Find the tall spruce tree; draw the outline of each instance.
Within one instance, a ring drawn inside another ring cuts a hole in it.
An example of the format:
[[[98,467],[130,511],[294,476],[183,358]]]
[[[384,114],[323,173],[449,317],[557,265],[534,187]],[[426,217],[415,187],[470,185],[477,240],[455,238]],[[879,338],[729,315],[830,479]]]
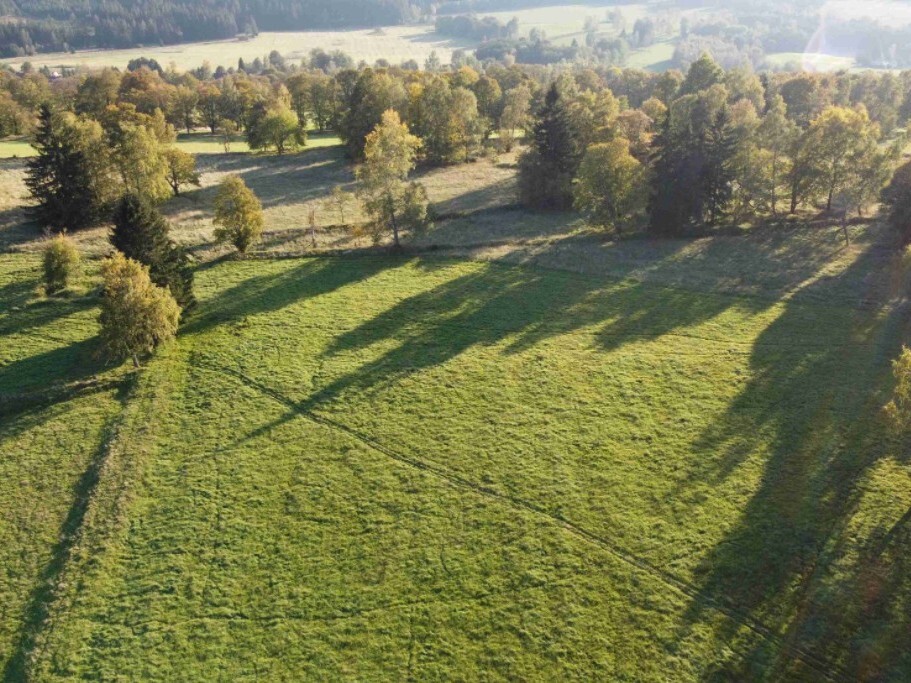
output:
[[[714,89],[681,97],[673,103],[663,129],[655,141],[649,228],[651,232],[664,235],[677,235],[685,233],[692,225],[713,224],[721,217],[731,201],[733,175],[732,158],[736,150],[734,135],[722,90],[714,93]]]
[[[191,307],[195,302],[193,291],[193,274],[186,252],[170,238],[168,224],[159,212],[150,204],[134,194],[127,194],[120,200],[115,208],[113,217],[114,225],[109,238],[112,245],[125,256],[149,267],[150,277],[156,285],[168,288],[174,298],[182,308]]]
[[[39,112],[39,123],[32,143],[38,154],[27,161],[27,174],[25,182],[35,202],[30,211],[32,218],[42,225],[58,231],[66,230],[73,231],[97,224],[103,215],[102,202],[98,195],[92,175],[92,168],[84,150],[80,144],[74,128],[62,125],[48,105],[42,105]]]
[[[703,165],[700,176],[700,188],[704,206],[701,219],[713,226],[725,211],[733,198],[733,183],[732,160],[736,152],[736,141],[730,123],[730,117],[726,106],[716,112],[711,123],[704,134],[704,152]]]
[[[536,208],[561,210],[570,208],[573,203],[573,193],[572,182],[580,163],[583,151],[560,89],[555,81],[548,91],[534,127],[532,147],[520,160],[520,191],[523,203]]]

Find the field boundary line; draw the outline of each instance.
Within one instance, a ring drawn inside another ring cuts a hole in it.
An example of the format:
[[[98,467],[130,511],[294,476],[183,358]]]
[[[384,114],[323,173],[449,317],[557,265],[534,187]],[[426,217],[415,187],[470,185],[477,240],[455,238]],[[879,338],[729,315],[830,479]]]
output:
[[[574,523],[531,502],[474,482],[432,463],[396,452],[357,430],[303,407],[274,389],[238,370],[203,362],[196,363],[195,367],[224,375],[231,375],[248,386],[289,408],[294,413],[314,423],[343,433],[395,461],[431,474],[455,487],[504,503],[511,507],[543,517],[577,537],[598,546],[625,563],[648,573],[679,592],[714,609],[790,654],[830,680],[849,681],[848,676],[838,666],[807,650],[787,642],[768,626],[728,600],[711,595],[699,587],[635,555],[604,538]]]

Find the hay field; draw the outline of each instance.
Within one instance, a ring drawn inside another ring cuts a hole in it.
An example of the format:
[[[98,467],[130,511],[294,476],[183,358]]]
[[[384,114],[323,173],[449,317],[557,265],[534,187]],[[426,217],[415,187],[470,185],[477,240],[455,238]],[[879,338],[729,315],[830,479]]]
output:
[[[236,66],[239,58],[249,61],[265,57],[273,50],[280,52],[286,59],[299,60],[308,56],[311,50],[319,48],[328,51],[340,50],[348,54],[356,61],[364,61],[371,64],[382,57],[395,64],[415,58],[421,65],[434,50],[444,63],[449,63],[453,49],[473,47],[471,43],[437,35],[431,26],[399,26],[361,30],[296,32],[264,32],[249,40],[227,40],[164,46],[149,46],[118,50],[93,50],[74,53],[52,53],[36,55],[28,59],[34,66],[99,68],[109,66],[124,68],[131,59],[142,57],[155,58],[165,67],[173,63],[180,71],[195,68],[207,61],[214,67],[221,65],[227,67]],[[24,60],[19,58],[0,60],[17,68]]]

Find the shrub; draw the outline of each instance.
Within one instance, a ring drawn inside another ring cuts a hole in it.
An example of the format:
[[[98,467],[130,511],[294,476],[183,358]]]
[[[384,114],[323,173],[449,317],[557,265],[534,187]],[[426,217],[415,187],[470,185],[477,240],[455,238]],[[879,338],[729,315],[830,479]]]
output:
[[[43,262],[45,289],[48,294],[54,294],[66,288],[78,272],[81,260],[80,253],[71,239],[64,234],[60,234],[48,241],[44,249]]]
[[[894,431],[899,434],[907,434],[911,429],[911,349],[904,347],[901,354],[897,360],[893,361],[893,373],[897,383],[892,400],[886,407],[886,415]]]
[[[258,241],[262,233],[264,221],[261,202],[239,176],[230,176],[221,183],[215,199],[215,215],[214,222],[219,226],[214,233],[217,241],[230,241],[241,253],[245,253],[250,246]]]
[[[175,337],[179,321],[180,307],[167,289],[153,284],[147,267],[118,253],[102,264],[104,286],[100,317],[102,347],[112,360],[132,359],[134,365],[138,366],[140,357],[150,354],[159,345]]]

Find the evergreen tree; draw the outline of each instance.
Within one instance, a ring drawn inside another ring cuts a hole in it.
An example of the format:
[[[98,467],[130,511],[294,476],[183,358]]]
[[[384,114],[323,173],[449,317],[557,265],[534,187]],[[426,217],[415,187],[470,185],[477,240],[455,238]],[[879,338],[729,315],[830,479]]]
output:
[[[680,88],[680,95],[694,94],[723,82],[725,73],[709,53],[703,53],[700,57],[690,65],[686,76]]]
[[[49,226],[55,230],[66,230],[73,231],[96,224],[102,217],[103,209],[93,181],[91,164],[73,129],[60,125],[60,121],[47,105],[41,105],[38,127],[32,143],[38,154],[27,162],[26,185],[36,203],[31,210],[32,217],[43,226]]]
[[[733,197],[733,176],[731,162],[736,152],[736,140],[730,125],[730,117],[725,106],[717,112],[704,137],[704,156],[700,187],[704,204],[702,219],[712,226],[721,216]]]
[[[193,274],[186,252],[170,238],[168,224],[155,208],[134,194],[127,194],[118,202],[113,215],[114,226],[110,235],[110,243],[128,258],[148,266],[151,279],[156,285],[168,288],[174,298],[182,308],[191,307],[195,302],[193,291]]]
[[[578,134],[573,125],[568,109],[557,84],[553,83],[548,91],[534,127],[532,147],[520,160],[520,190],[523,203],[538,208],[563,210],[571,207],[573,202],[572,181],[581,160],[582,151]]]
[[[664,126],[655,141],[654,171],[650,207],[650,230],[657,234],[681,234],[694,224],[715,223],[729,205],[733,195],[733,158],[736,152],[736,134],[731,125],[726,103],[726,91],[719,86],[708,90],[679,98],[672,106]]]
[[[655,141],[654,169],[649,212],[649,230],[655,234],[664,235],[680,234],[696,210],[691,204],[694,197],[688,182],[680,182],[684,178],[692,179],[688,172],[693,164],[687,154],[687,150],[681,147],[672,132],[670,116]]]

